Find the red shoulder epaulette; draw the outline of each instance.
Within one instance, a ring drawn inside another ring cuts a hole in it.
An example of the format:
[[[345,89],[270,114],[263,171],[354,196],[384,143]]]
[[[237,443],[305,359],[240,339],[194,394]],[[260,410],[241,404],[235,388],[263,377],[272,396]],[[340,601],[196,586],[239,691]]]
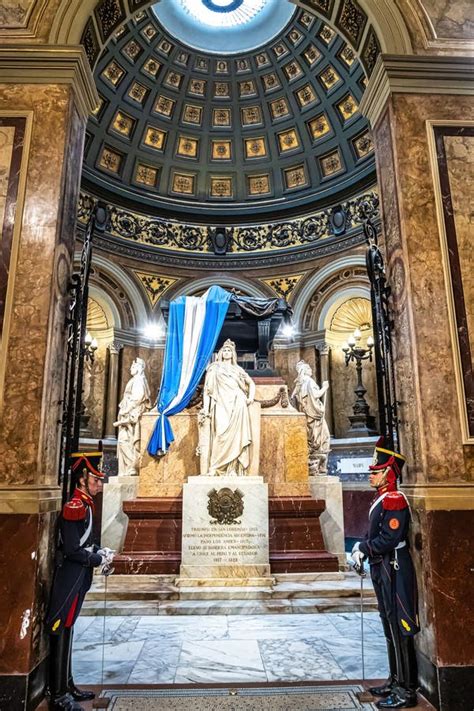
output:
[[[64,505],[62,514],[64,519],[71,521],[76,521],[85,519],[86,515],[86,508],[80,499],[73,498],[68,502]]]
[[[398,491],[394,491],[387,494],[382,501],[383,509],[393,511],[398,510],[402,510],[408,507],[408,503],[404,495]]]

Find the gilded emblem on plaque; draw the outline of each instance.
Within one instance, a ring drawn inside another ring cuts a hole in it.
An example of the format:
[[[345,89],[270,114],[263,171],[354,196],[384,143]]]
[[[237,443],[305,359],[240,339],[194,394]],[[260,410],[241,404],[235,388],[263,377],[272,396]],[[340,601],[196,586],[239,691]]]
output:
[[[333,67],[329,66],[319,75],[319,78],[326,90],[330,90],[340,81],[340,77]]]
[[[325,25],[324,24],[319,33],[320,38],[324,41],[326,45],[330,44],[334,38],[336,34],[334,30],[332,30],[329,26]]]
[[[202,107],[188,104],[185,104],[183,109],[182,122],[200,126],[202,121]]]
[[[283,68],[289,82],[293,81],[301,77],[303,74],[301,67],[297,61],[293,60],[284,66]]]
[[[284,170],[285,184],[287,189],[293,189],[301,187],[307,184],[307,180],[304,165],[298,165]]]
[[[148,24],[141,30],[141,34],[148,40],[146,41],[151,41],[156,35],[158,31],[157,30],[153,24]]]
[[[212,176],[210,182],[210,193],[211,197],[224,198],[232,198],[233,194],[233,186],[231,177],[218,177]]]
[[[101,156],[99,162],[99,166],[104,169],[109,171],[115,174],[119,173],[122,163],[123,158],[122,154],[116,152],[109,147],[105,146],[102,151]]]
[[[228,62],[225,60],[218,60],[216,63],[216,73],[224,74],[228,73],[229,69]]]
[[[273,91],[281,87],[280,81],[275,73],[271,73],[263,76],[262,79],[265,91],[268,92]]]
[[[314,44],[310,44],[306,49],[303,54],[304,57],[309,67],[313,67],[316,62],[321,58],[321,54]]]
[[[347,45],[340,51],[339,56],[349,69],[353,64],[356,58],[354,51]]]
[[[183,78],[183,75],[172,70],[167,73],[164,83],[169,87],[175,89],[179,89]]]
[[[266,156],[266,151],[265,142],[263,137],[256,138],[250,138],[245,140],[245,154],[246,158],[256,158]]]
[[[172,192],[183,194],[190,195],[194,194],[195,175],[191,174],[179,173],[174,173],[173,177],[172,188]]]
[[[214,98],[230,98],[230,87],[228,82],[214,82]]]
[[[140,54],[142,50],[141,46],[134,40],[129,41],[124,47],[122,51],[133,64],[137,58]]]
[[[204,96],[206,88],[206,81],[199,79],[191,79],[188,85],[188,93],[193,94],[200,96]]]
[[[371,153],[374,149],[372,140],[369,132],[365,131],[364,133],[357,137],[352,141],[354,148],[359,159],[364,157]]]
[[[219,108],[217,109],[213,109],[212,120],[213,126],[218,127],[231,127],[231,110],[228,108]]]
[[[143,85],[138,82],[134,81],[128,93],[129,97],[138,103],[142,104],[144,101],[148,93],[147,87]]]
[[[264,174],[260,175],[248,176],[248,194],[252,196],[266,194],[270,194],[270,178],[268,174]]]
[[[187,66],[189,58],[189,54],[187,52],[181,51],[177,54],[177,55],[174,61],[175,63],[180,65],[183,66]]]
[[[167,56],[169,56],[170,53],[173,47],[173,46],[170,42],[165,39],[164,39],[162,40],[161,40],[157,47],[157,50]]]
[[[307,84],[297,91],[295,93],[297,100],[301,108],[302,108],[313,103],[317,100],[317,96],[314,89],[310,84]]]
[[[290,111],[288,103],[286,98],[282,97],[278,99],[273,101],[269,105],[271,113],[273,120],[275,120],[289,115]]]
[[[163,150],[166,136],[166,132],[152,126],[147,126],[144,140],[144,144],[156,150]]]
[[[324,177],[328,177],[339,172],[343,170],[343,166],[341,158],[338,150],[336,150],[327,155],[320,158],[320,163],[322,172]]]
[[[231,160],[231,140],[213,140],[211,144],[211,154],[212,160]]]
[[[265,52],[260,52],[262,53],[257,54],[255,58],[257,68],[260,68],[269,64],[270,62],[268,56]]]
[[[325,114],[323,113],[308,122],[308,126],[311,136],[313,140],[317,140],[325,135],[331,131],[331,127]]]
[[[150,57],[144,64],[141,70],[154,78],[157,76],[158,72],[161,67],[161,63],[157,61]]]
[[[125,71],[117,62],[113,61],[102,71],[102,77],[109,81],[113,86],[117,86],[125,73]]]
[[[243,126],[258,124],[262,123],[262,117],[261,110],[259,106],[253,106],[249,107],[241,108],[241,121]]]
[[[155,187],[157,182],[158,170],[150,166],[144,164],[138,163],[136,168],[135,177],[135,182],[145,185],[148,187]]]
[[[239,489],[233,491],[226,487],[219,490],[213,489],[208,493],[208,501],[207,510],[212,520],[211,524],[229,525],[231,524],[240,525],[241,521],[237,520],[243,515],[244,509],[243,499],[244,495]]]
[[[286,131],[285,131],[278,134],[278,140],[280,154],[298,148],[300,144],[298,136],[295,129],[291,129]]]
[[[110,127],[110,129],[127,137],[127,139],[131,135],[133,128],[135,124],[135,120],[131,117],[121,111],[117,111],[117,112]]]
[[[168,118],[172,115],[176,101],[163,95],[160,95],[157,99],[153,108],[153,111],[162,115]]]
[[[351,94],[348,94],[342,101],[337,104],[338,109],[342,117],[345,121],[349,120],[358,110],[358,105],[354,98]]]
[[[198,151],[199,140],[191,137],[179,136],[178,141],[177,151],[177,155],[188,158],[196,158]]]
[[[242,81],[238,82],[239,92],[239,96],[242,97],[248,96],[252,96],[256,94],[256,88],[255,84],[253,80]]]

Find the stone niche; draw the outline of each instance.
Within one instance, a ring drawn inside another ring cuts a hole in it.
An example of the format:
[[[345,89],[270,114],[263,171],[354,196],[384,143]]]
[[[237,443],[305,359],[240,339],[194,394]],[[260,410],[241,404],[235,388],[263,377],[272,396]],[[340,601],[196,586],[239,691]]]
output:
[[[288,392],[281,378],[256,378],[256,405],[260,410],[260,447],[254,448],[250,476],[260,476],[268,487],[270,564],[272,572],[338,571],[338,556],[327,550],[319,518],[325,510],[325,501],[313,497],[309,481],[306,418],[288,403]],[[199,458],[196,453],[198,442],[198,405],[170,418],[175,440],[166,456],[157,458],[148,456],[146,448],[157,418],[156,413],[146,413],[142,419],[142,458],[136,499],[123,502],[123,511],[130,519],[122,553],[116,559],[116,571],[124,573],[179,573],[181,560],[182,510],[183,486],[199,474]],[[246,477],[237,477],[234,482],[237,487]],[[216,487],[223,477],[213,477]]]

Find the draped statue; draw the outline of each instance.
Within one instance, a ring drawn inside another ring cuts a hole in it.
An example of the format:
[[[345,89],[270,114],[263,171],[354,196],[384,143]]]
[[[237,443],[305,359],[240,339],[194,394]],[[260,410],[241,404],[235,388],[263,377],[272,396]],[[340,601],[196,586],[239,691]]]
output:
[[[151,407],[150,392],[145,373],[145,361],[140,358],[136,358],[129,369],[132,376],[125,388],[122,400],[119,404],[118,420],[113,424],[118,430],[117,443],[118,475],[137,476],[140,459],[140,441],[141,437],[140,426],[140,419],[142,414]]]
[[[310,365],[301,359],[296,366],[297,376],[295,380],[295,387],[291,398],[298,410],[304,413],[307,419],[307,430],[309,450],[309,468],[311,474],[327,474],[327,456],[330,450],[330,432],[325,417],[325,399],[330,384],[325,380],[320,388],[313,378]]]
[[[206,372],[203,397],[203,407],[199,415],[200,437],[198,452],[201,457],[201,474],[216,476],[222,475],[241,476],[246,474],[250,464],[250,446],[252,442],[252,433],[249,406],[253,403],[255,394],[255,384],[249,376],[237,363],[236,345],[228,339],[219,350],[216,361],[210,364]]]

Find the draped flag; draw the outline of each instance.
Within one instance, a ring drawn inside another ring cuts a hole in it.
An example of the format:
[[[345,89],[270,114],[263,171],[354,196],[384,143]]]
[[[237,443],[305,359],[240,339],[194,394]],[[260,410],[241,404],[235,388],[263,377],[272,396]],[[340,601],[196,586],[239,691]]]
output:
[[[183,410],[191,399],[212,355],[227,313],[232,294],[218,286],[211,286],[202,297],[180,297],[170,303],[169,317],[163,371],[157,408],[159,415],[148,445],[148,453],[153,456],[159,453],[165,453],[174,439],[169,417]]]

